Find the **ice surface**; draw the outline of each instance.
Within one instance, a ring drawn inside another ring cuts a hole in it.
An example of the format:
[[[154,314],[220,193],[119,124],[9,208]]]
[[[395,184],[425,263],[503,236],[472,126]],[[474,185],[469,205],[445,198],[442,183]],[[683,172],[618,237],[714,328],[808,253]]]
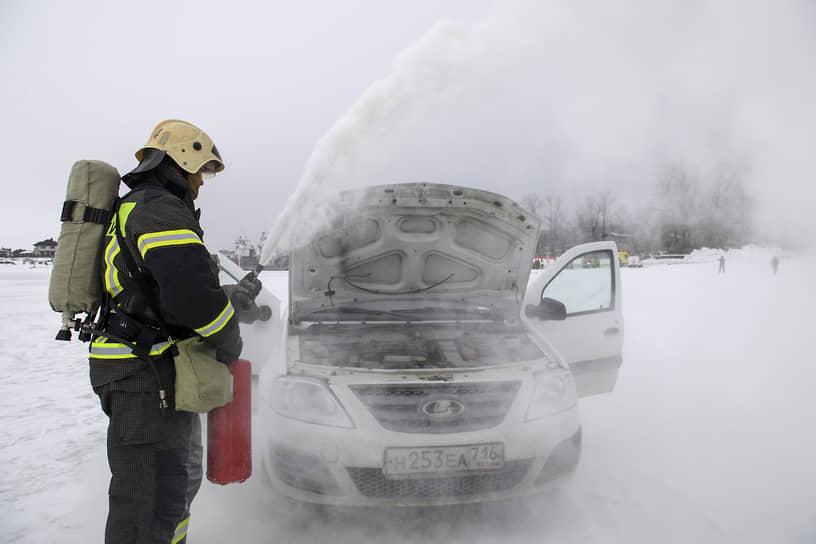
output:
[[[367,512],[333,513],[324,520],[269,493],[258,465],[247,483],[223,487],[205,483],[194,505],[189,541],[199,544],[241,541],[358,543],[365,542],[525,543],[540,542],[611,543],[667,542],[804,543],[816,541],[816,470],[816,436],[812,431],[816,404],[812,391],[816,378],[811,337],[816,294],[810,287],[816,268],[816,258],[786,255],[776,276],[771,275],[769,250],[752,248],[726,253],[727,273],[718,275],[715,253],[692,264],[622,270],[626,332],[624,362],[615,392],[580,401],[584,443],[583,455],[576,475],[556,491],[525,503],[378,514]],[[106,512],[108,470],[104,454],[106,421],[88,383],[86,344],[53,341],[60,317],[47,307],[48,270],[7,264],[0,267],[0,451],[0,542],[101,542]],[[265,272],[262,278],[277,294],[286,294],[286,274]]]

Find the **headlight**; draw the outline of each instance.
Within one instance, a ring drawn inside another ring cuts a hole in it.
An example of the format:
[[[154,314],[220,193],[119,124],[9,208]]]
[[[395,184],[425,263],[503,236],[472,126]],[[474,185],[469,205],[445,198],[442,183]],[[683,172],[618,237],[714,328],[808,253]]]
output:
[[[272,409],[277,413],[285,417],[317,424],[336,427],[353,428],[354,426],[339,401],[325,383],[301,378],[280,377],[275,379],[269,391],[269,402]]]
[[[577,402],[574,379],[570,372],[561,373],[544,373],[537,376],[537,382],[532,400],[527,412],[526,420],[530,421],[560,412],[574,406]]]

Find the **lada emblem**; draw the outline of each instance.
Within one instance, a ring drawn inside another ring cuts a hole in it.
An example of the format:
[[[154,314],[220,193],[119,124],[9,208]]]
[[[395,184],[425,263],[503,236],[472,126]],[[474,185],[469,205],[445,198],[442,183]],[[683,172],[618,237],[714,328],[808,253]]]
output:
[[[421,406],[422,412],[427,416],[433,419],[448,419],[456,417],[462,414],[466,407],[459,401],[452,399],[436,399],[427,402]]]

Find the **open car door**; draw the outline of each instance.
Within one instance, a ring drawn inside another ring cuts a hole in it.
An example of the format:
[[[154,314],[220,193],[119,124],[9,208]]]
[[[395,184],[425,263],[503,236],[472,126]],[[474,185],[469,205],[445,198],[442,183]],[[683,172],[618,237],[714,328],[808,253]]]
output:
[[[247,311],[239,314],[240,331],[243,343],[241,358],[251,361],[253,375],[258,375],[263,367],[269,362],[280,358],[283,344],[283,325],[280,314],[280,302],[277,297],[264,287],[256,298],[253,307]],[[217,260],[219,268],[219,280],[222,286],[236,284],[248,273],[228,258],[221,256]]]
[[[522,318],[532,331],[555,348],[570,366],[576,381],[577,394],[582,397],[612,391],[616,383],[618,370],[622,362],[622,350],[624,330],[621,305],[620,268],[616,244],[612,242],[595,242],[572,247],[529,283],[524,300]]]

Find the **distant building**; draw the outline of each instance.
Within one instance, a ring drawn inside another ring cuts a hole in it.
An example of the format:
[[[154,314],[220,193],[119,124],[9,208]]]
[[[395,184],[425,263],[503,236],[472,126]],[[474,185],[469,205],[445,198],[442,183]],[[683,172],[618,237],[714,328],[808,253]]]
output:
[[[243,237],[239,237],[235,243],[234,249],[226,250],[222,249],[218,252],[228,258],[240,266],[243,270],[254,270],[259,264],[261,252],[265,238],[265,234],[263,234],[259,245],[255,246]],[[275,254],[264,266],[264,270],[288,270],[288,254]]]
[[[239,236],[235,243],[235,249],[231,257],[233,261],[237,263],[242,268],[246,270],[252,270],[259,264],[259,253],[254,245],[249,242],[246,238]]]
[[[289,270],[289,254],[284,254],[282,255],[278,255],[273,258],[270,263],[265,266],[265,269],[270,270]]]
[[[34,244],[34,257],[53,258],[55,254],[57,246],[57,242],[51,238],[47,240],[41,241]]]

